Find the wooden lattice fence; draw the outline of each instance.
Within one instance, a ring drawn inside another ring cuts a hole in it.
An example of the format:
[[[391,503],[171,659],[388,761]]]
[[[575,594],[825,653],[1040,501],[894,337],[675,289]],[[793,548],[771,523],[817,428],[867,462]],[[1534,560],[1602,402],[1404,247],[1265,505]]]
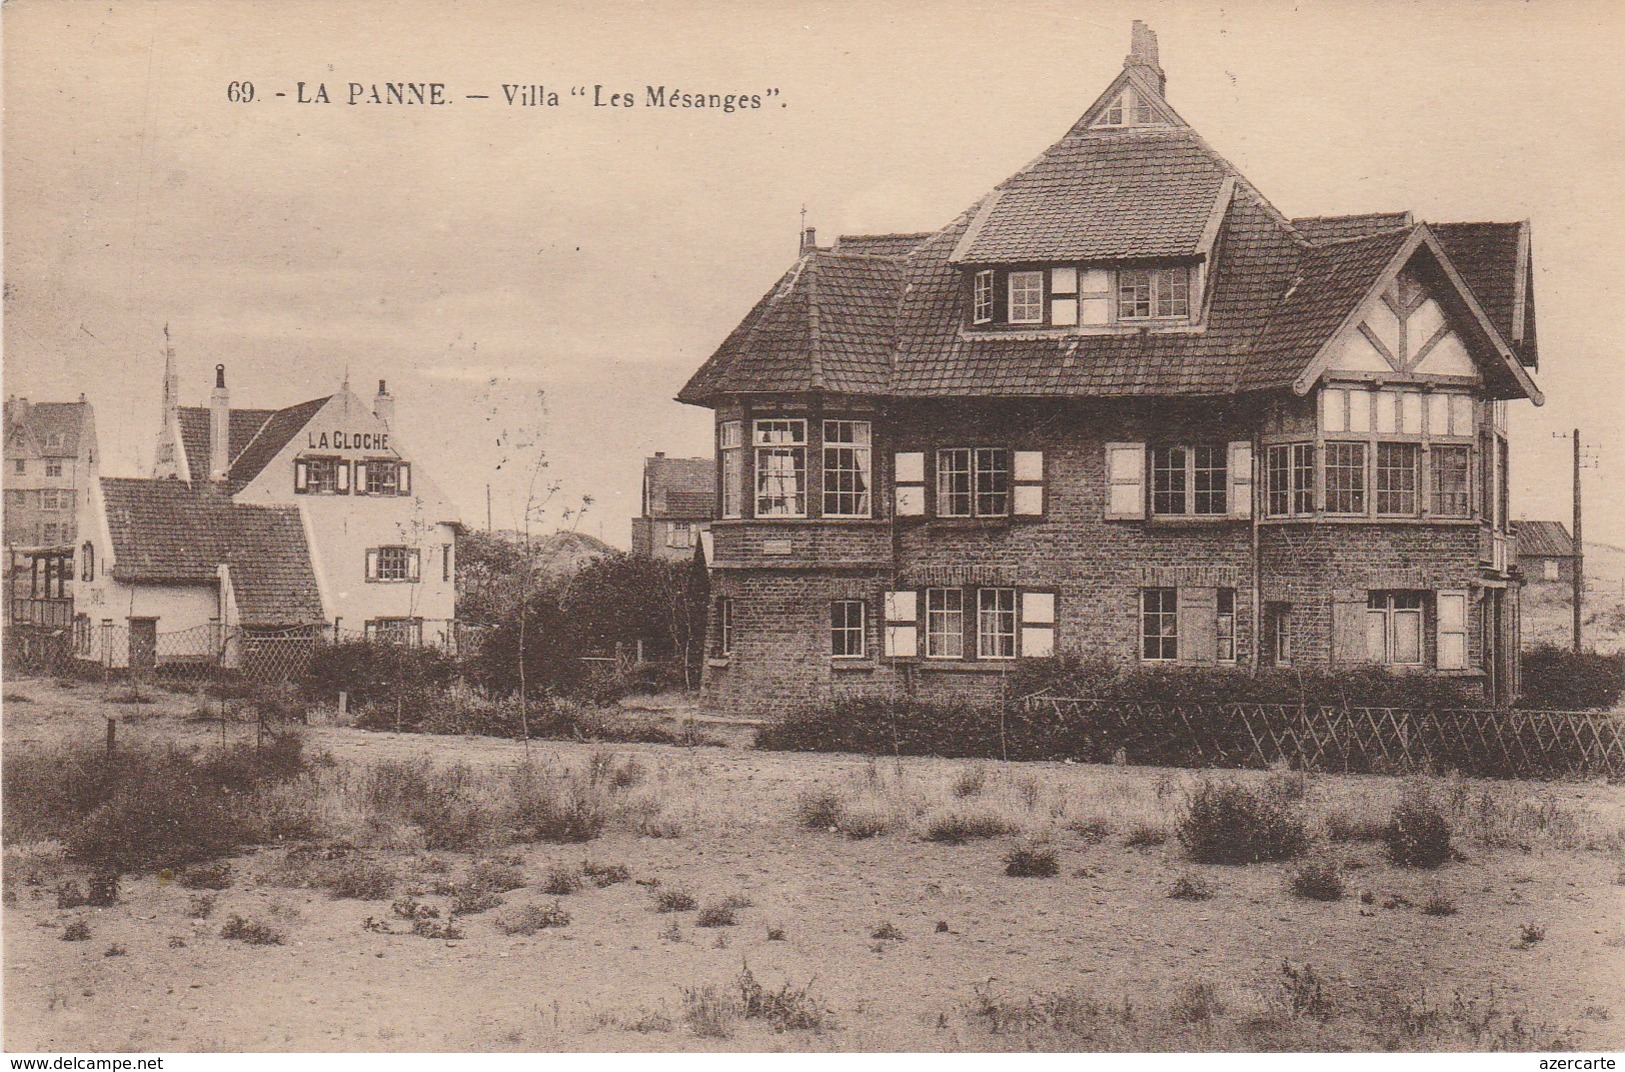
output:
[[[1183,766],[1262,767],[1284,764],[1300,769],[1331,772],[1454,771],[1490,777],[1625,776],[1625,718],[1605,713],[1474,709],[1433,711],[1325,705],[1187,704],[1091,699],[1037,694],[1022,701],[1027,716],[1049,720],[1087,753],[1076,758],[1103,761],[1122,751],[1131,762]]]

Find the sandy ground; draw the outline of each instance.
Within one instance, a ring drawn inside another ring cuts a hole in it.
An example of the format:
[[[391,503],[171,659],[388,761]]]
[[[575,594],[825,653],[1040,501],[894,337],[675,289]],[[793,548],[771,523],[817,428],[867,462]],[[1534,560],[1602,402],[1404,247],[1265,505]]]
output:
[[[1625,1049],[1625,888],[1620,859],[1608,851],[1477,852],[1432,874],[1391,866],[1373,842],[1325,848],[1347,868],[1351,896],[1337,903],[1302,902],[1283,889],[1287,865],[1193,866],[1174,843],[1144,848],[1059,834],[1060,876],[1049,880],[1007,878],[1000,861],[1012,839],[947,846],[899,832],[860,842],[796,826],[791,817],[795,793],[811,784],[845,784],[863,775],[864,758],[617,745],[674,784],[707,786],[674,839],[615,832],[585,846],[536,845],[519,851],[530,887],[505,895],[509,905],[553,901],[534,888],[550,864],[623,863],[637,880],[689,887],[704,902],[737,893],[752,902],[732,928],[700,929],[691,914],[655,913],[649,888],[634,881],[563,897],[572,923],[525,938],[502,935],[486,915],[465,917],[466,938],[453,942],[363,930],[365,918],[389,916],[389,903],[329,899],[324,892],[255,884],[281,854],[271,847],[234,860],[237,879],[206,922],[188,918],[190,891],[152,876],[126,879],[120,905],[60,912],[49,889],[23,888],[3,913],[5,1042],[7,1050],[363,1050],[984,1049],[990,1041],[969,1012],[977,988],[1012,997],[1073,989],[1152,1006],[1182,982],[1211,982],[1236,1010],[1260,1005],[1273,990],[1283,958],[1310,965],[1341,987],[1448,1000],[1457,992],[1559,1027],[1574,1049]],[[683,1022],[684,988],[731,985],[744,964],[767,987],[810,984],[831,1014],[823,1031],[776,1034],[756,1021],[735,1023],[728,1038],[701,1038]],[[516,742],[399,736],[317,726],[310,742],[348,763],[427,753],[476,765],[514,763],[522,753]],[[101,710],[40,683],[7,684],[36,702],[6,704],[5,747],[16,749],[66,737],[100,739]],[[1153,769],[1031,764],[1020,769],[1081,791],[1116,782],[1136,791],[1171,775]],[[1552,786],[1552,798],[1617,823],[1625,809],[1625,787],[1594,784]],[[175,722],[159,707],[121,725],[122,740],[143,735],[219,740],[219,727]],[[269,921],[286,932],[286,945],[254,947],[220,938],[220,923],[233,912]],[[1219,891],[1205,903],[1170,900],[1167,889],[1178,875],[1204,875]],[[1456,900],[1457,915],[1429,918],[1416,908],[1435,890]],[[1313,795],[1392,780],[1316,776]],[[951,760],[885,761],[910,774],[955,767]],[[538,754],[578,759],[592,746],[544,743]],[[90,941],[60,941],[65,924],[82,917],[92,928]],[[1523,924],[1544,925],[1544,941],[1515,948]],[[897,927],[901,940],[874,940],[882,922]],[[459,867],[468,857],[438,854]]]

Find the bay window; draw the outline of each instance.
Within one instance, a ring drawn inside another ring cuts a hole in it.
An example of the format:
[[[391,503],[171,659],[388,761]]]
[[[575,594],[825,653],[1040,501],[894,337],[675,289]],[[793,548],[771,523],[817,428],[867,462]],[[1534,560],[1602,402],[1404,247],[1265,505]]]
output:
[[[721,463],[721,494],[723,518],[737,518],[741,516],[743,495],[743,461],[742,422],[737,420],[720,422],[718,436],[718,447]]]
[[[1418,474],[1419,446],[1411,443],[1382,442],[1377,445],[1376,468],[1376,510],[1377,514],[1410,515],[1418,512]]]
[[[823,426],[823,515],[827,517],[866,518],[871,515],[871,426],[869,421],[825,420]]]
[[[806,517],[807,422],[803,419],[756,420],[754,432],[756,475],[756,518],[789,517]]]
[[[1366,510],[1366,444],[1354,442],[1327,442],[1325,450],[1325,508],[1329,513],[1364,514]]]

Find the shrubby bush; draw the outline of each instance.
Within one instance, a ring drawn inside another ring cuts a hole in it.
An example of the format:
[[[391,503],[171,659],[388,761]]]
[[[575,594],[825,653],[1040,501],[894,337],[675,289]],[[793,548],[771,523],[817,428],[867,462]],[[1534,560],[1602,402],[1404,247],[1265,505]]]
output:
[[[1427,868],[1436,868],[1449,861],[1454,855],[1451,845],[1452,829],[1446,810],[1425,783],[1414,783],[1406,787],[1383,833],[1390,859],[1399,865]]]
[[[1608,710],[1617,706],[1625,689],[1625,652],[1606,655],[1595,652],[1575,652],[1546,645],[1524,653],[1522,659],[1522,695],[1516,706],[1527,709],[1560,710]]]
[[[1242,864],[1291,858],[1302,853],[1308,841],[1300,809],[1277,793],[1255,791],[1238,783],[1203,781],[1191,797],[1178,833],[1182,844],[1192,859],[1203,863]]]

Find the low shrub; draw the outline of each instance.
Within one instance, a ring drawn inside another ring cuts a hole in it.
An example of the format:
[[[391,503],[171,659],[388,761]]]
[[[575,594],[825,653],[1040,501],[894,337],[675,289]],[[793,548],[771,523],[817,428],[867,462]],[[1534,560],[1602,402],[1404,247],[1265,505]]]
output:
[[[88,921],[79,918],[67,924],[60,937],[61,941],[74,942],[90,940],[91,930]]]
[[[580,890],[582,886],[582,877],[577,871],[559,866],[549,867],[540,886],[543,893],[556,896],[570,895]]]
[[[1383,840],[1388,826],[1388,820],[1371,816],[1359,815],[1340,809],[1333,809],[1326,813],[1323,821],[1326,837],[1330,840],[1338,842],[1367,841]]]
[[[870,938],[877,940],[888,940],[899,941],[904,940],[905,936],[902,931],[888,920],[876,927],[871,933]]]
[[[479,914],[502,905],[505,901],[499,894],[492,890],[471,886],[456,888],[452,895],[451,910],[455,915],[470,915]]]
[[[222,890],[228,888],[232,881],[232,866],[228,861],[210,865],[201,865],[184,869],[177,878],[181,886],[188,889],[201,889]]]
[[[1336,865],[1331,863],[1308,863],[1294,871],[1289,878],[1288,885],[1291,891],[1300,898],[1327,902],[1340,900],[1344,895],[1344,885]]]
[[[1437,801],[1425,783],[1413,783],[1402,792],[1400,800],[1394,808],[1384,834],[1388,855],[1393,862],[1402,866],[1436,869],[1454,857],[1451,845],[1452,829],[1444,805]]]
[[[1124,840],[1125,846],[1131,848],[1149,848],[1163,845],[1167,840],[1168,832],[1163,826],[1142,822],[1134,825],[1127,833]]]
[[[1455,915],[1458,911],[1454,900],[1444,895],[1441,891],[1434,890],[1424,902],[1421,908],[1422,914],[1438,917],[1446,917]]]
[[[1255,792],[1235,782],[1203,781],[1191,797],[1179,831],[1180,841],[1191,858],[1202,863],[1242,864],[1291,858],[1303,852],[1307,839],[1301,814],[1296,807],[1268,793]]]
[[[1328,997],[1324,983],[1310,965],[1297,966],[1284,959],[1281,964],[1281,983],[1287,1005],[1294,1015],[1329,1018],[1335,1010],[1335,1005]]]
[[[838,829],[843,811],[841,797],[833,790],[826,787],[802,791],[797,795],[794,812],[797,824],[810,829]]]
[[[1173,899],[1188,901],[1204,901],[1211,898],[1215,891],[1212,883],[1199,876],[1186,876],[1182,875],[1172,884],[1168,896]]]
[[[467,883],[470,887],[500,893],[522,888],[525,884],[523,872],[514,859],[489,857],[476,860],[470,867]]]
[[[1201,1024],[1218,1018],[1226,1010],[1217,990],[1211,983],[1201,981],[1182,984],[1176,990],[1168,1011],[1173,1021],[1184,1024]]]
[[[1546,927],[1530,922],[1521,926],[1518,947],[1527,949],[1544,940],[1546,936]]]
[[[660,887],[654,891],[654,903],[657,912],[666,913],[690,911],[697,907],[697,901],[692,893],[682,887]]]
[[[1005,836],[1019,832],[1019,827],[996,813],[983,811],[979,812],[950,811],[933,816],[928,820],[926,836],[928,840],[953,844],[961,844],[974,839],[984,839]]]
[[[951,785],[951,790],[956,797],[963,798],[980,795],[985,787],[988,776],[988,769],[980,763],[961,769],[955,777]]]
[[[827,1014],[823,1004],[811,994],[810,986],[795,988],[787,981],[778,991],[771,991],[761,986],[746,964],[736,982],[739,999],[738,1012],[744,1018],[764,1021],[776,1031],[800,1030],[817,1031],[824,1026]]]
[[[389,898],[398,879],[394,870],[384,865],[360,859],[349,859],[337,863],[327,874],[325,883],[334,899],[381,900]]]
[[[194,919],[207,919],[212,915],[216,902],[216,895],[212,894],[191,895],[188,902],[187,916]]]
[[[116,870],[100,869],[92,875],[87,884],[85,903],[93,907],[108,907],[118,903],[120,888],[120,875]]]
[[[735,906],[725,902],[708,904],[700,910],[695,919],[695,926],[711,928],[733,926],[736,922]]]
[[[241,941],[250,945],[283,945],[286,936],[277,929],[263,922],[245,918],[233,913],[222,928],[221,937],[230,940]]]
[[[1590,651],[1575,652],[1570,649],[1544,645],[1523,653],[1521,665],[1522,694],[1516,705],[1522,708],[1546,710],[1610,710],[1617,706],[1625,689],[1625,652],[1606,654]]]
[[[1016,848],[1004,857],[1006,875],[1012,877],[1035,877],[1046,878],[1055,877],[1059,870],[1056,851],[1045,849]]]
[[[628,881],[631,876],[629,869],[623,865],[617,864],[606,865],[587,861],[582,864],[582,873],[598,887],[603,888]]]
[[[531,936],[541,930],[567,926],[572,921],[569,912],[564,909],[558,900],[549,905],[528,904],[504,910],[492,916],[492,923],[501,932],[508,935]]]

